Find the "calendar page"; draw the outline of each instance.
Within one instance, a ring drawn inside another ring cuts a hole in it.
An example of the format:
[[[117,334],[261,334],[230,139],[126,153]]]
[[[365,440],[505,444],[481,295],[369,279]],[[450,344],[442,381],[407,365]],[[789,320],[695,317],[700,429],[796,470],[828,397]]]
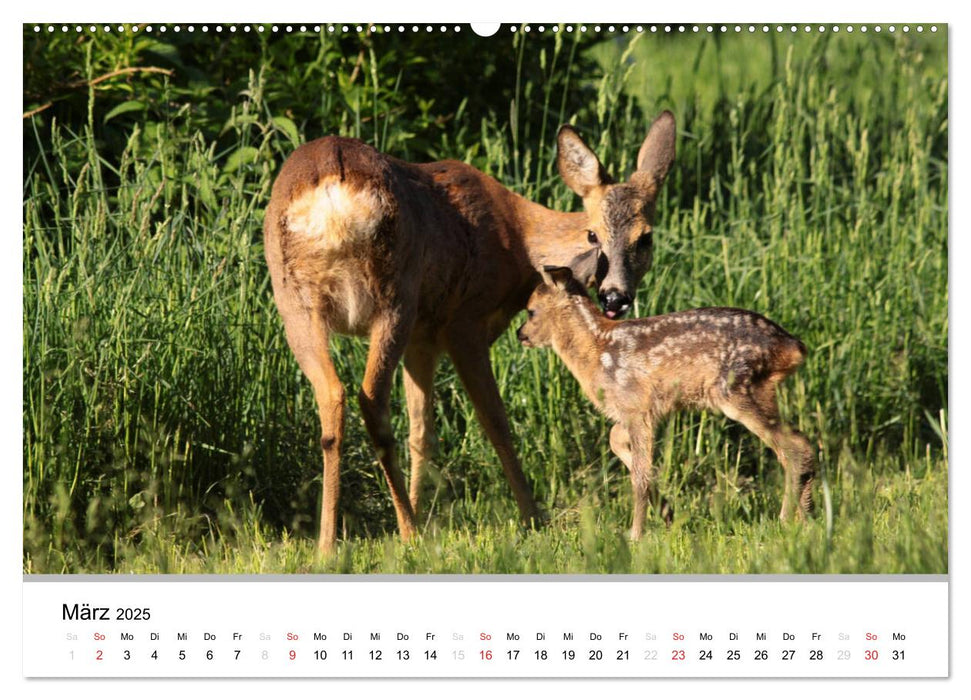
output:
[[[319,7],[302,22],[140,22],[134,7],[123,20],[23,22],[23,140],[23,676],[28,679],[167,678],[378,679],[949,678],[949,644],[949,27],[943,22],[776,23],[621,21],[561,22],[347,22]]]

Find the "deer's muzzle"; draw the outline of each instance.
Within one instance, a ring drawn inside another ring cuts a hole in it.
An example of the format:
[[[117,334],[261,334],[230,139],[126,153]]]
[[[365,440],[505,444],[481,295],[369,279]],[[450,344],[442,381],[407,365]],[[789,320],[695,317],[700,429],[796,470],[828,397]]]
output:
[[[524,331],[525,325],[518,327],[516,334],[517,338],[521,344],[525,347],[532,347],[532,344],[529,338]]]
[[[627,312],[630,307],[632,300],[628,294],[623,293],[616,289],[611,289],[606,291],[601,291],[598,296],[602,307],[607,317],[612,319],[621,317]]]

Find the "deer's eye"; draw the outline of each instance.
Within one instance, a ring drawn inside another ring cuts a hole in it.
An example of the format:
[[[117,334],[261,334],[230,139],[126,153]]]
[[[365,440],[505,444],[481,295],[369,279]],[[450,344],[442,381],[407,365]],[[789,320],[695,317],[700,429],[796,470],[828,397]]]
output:
[[[594,244],[598,244],[599,240],[595,232],[591,230],[588,230],[587,235],[587,239],[589,243]]]

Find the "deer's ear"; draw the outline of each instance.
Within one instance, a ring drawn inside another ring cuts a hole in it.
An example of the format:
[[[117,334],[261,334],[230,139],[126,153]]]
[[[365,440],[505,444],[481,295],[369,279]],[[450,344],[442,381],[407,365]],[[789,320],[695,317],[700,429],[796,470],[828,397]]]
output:
[[[636,175],[640,178],[647,176],[657,187],[662,184],[675,158],[676,124],[673,114],[665,109],[654,121],[641,147],[638,155]]]
[[[541,272],[544,283],[551,287],[562,290],[566,290],[573,280],[573,274],[571,268],[546,265]]]
[[[597,273],[598,266],[600,262],[601,252],[599,246],[590,249],[573,258],[569,265],[575,279],[580,283],[584,285],[591,284]]]
[[[582,198],[586,197],[594,188],[607,183],[608,179],[606,172],[597,157],[570,125],[562,125],[559,131],[557,139],[558,147],[557,164],[560,175],[569,188]]]

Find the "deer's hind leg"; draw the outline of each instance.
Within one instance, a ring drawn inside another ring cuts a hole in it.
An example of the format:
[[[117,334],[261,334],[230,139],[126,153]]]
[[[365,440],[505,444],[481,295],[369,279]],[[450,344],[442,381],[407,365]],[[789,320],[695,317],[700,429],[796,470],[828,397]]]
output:
[[[336,542],[339,494],[340,456],[344,432],[345,390],[337,373],[328,348],[329,332],[319,310],[285,306],[287,298],[280,302],[281,310],[287,311],[283,316],[287,340],[301,369],[311,382],[317,404],[321,429],[320,441],[323,454],[322,492],[320,530],[318,546],[323,553],[331,552]]]
[[[785,489],[779,518],[784,521],[791,518],[794,510],[797,518],[802,520],[813,512],[812,487],[815,471],[815,467],[812,446],[803,434],[781,421],[776,396],[776,387],[782,376],[773,376],[752,385],[745,391],[734,395],[721,407],[727,416],[741,423],[773,449],[782,465],[785,473]]]

